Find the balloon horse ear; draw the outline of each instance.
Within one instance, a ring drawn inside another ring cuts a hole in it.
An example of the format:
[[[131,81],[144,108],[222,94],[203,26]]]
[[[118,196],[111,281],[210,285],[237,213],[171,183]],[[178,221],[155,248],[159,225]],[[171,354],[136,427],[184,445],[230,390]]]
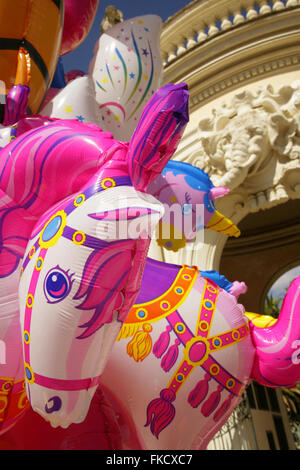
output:
[[[149,186],[161,172],[176,150],[189,118],[188,103],[189,94],[187,85],[183,83],[178,85],[168,84],[158,90],[153,96],[144,109],[136,129],[129,144],[128,161],[129,172],[135,189],[145,192]]]

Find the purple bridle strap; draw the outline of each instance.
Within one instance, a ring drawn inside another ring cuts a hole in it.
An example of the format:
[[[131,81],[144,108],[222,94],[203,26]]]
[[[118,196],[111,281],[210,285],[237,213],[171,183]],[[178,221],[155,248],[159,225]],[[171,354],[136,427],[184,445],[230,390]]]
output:
[[[63,391],[72,391],[87,390],[96,386],[99,385],[101,377],[100,375],[96,377],[92,378],[80,379],[75,380],[73,379],[67,380],[69,379],[60,379],[47,377],[34,373],[34,383],[51,389]]]

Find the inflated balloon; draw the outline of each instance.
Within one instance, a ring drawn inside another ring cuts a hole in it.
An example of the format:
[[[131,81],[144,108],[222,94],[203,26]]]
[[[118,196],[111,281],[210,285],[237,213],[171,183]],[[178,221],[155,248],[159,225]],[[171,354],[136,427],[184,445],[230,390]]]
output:
[[[4,81],[7,95],[13,84],[18,85],[30,86],[30,93],[28,105],[32,113],[36,113],[51,82],[54,74],[59,54],[61,40],[64,8],[64,2],[60,0],[56,1],[48,0],[43,1],[33,0],[29,2],[0,0],[0,16],[3,20],[0,25],[1,48],[0,61],[0,80]]]
[[[229,192],[228,188],[214,186],[209,177],[205,172],[189,164],[182,162],[171,161],[166,166],[163,171],[152,184],[149,188],[150,193],[162,202],[166,208],[165,213],[159,224],[156,239],[158,244],[169,250],[176,251],[185,246],[187,241],[190,241],[196,237],[197,233],[205,228],[209,228],[215,231],[231,236],[239,237],[240,232],[233,222],[217,211],[214,204],[214,200],[225,195]],[[173,218],[171,222],[171,214],[173,214]]]
[[[30,94],[30,89],[28,86],[20,85],[14,85],[9,91],[6,98],[5,109],[4,113],[3,126],[9,126],[13,125],[25,116],[27,115],[27,107]]]
[[[94,21],[98,6],[100,0],[64,0],[65,5],[64,10],[64,23],[63,32],[60,50],[60,54],[61,56],[72,51],[82,43],[88,34]]]
[[[94,57],[89,68],[89,76],[77,78],[66,85],[41,111],[42,115],[65,119],[77,119],[99,125],[102,129],[113,133],[114,137],[120,140],[129,141],[140,117],[144,107],[158,87],[160,82],[162,70],[162,63],[160,55],[160,41],[161,19],[154,15],[146,15],[128,20],[113,26],[106,33],[101,35],[100,39],[96,46]]]
[[[52,122],[56,122],[56,119],[53,119],[39,115],[30,115],[22,118],[12,126],[0,126],[0,149],[3,148],[22,134],[27,131],[41,126],[47,125]]]
[[[158,87],[160,82],[162,69],[162,62],[160,54],[160,35],[162,20],[156,15],[144,15],[116,24],[105,33],[100,36],[98,47],[89,69],[96,92],[96,101],[98,105],[101,125],[105,130],[109,130],[113,135],[122,140],[128,140],[134,131],[144,106]]]
[[[0,438],[0,450],[8,449],[14,450],[102,450],[121,449],[123,444],[121,429],[114,410],[110,402],[99,387],[98,388],[91,402],[90,408],[84,423],[70,425],[67,429],[59,428],[54,428],[39,415],[30,408],[16,424]],[[130,430],[132,434],[134,430]]]
[[[237,303],[238,289],[234,296],[223,289],[205,273],[200,273],[196,267],[170,265],[156,261],[147,260],[140,292],[136,302],[123,325],[102,377],[102,384],[110,391],[116,402],[123,406],[127,403],[127,412],[134,421],[140,446],[146,449],[205,449],[208,443],[229,417],[251,379],[270,387],[293,387],[300,377],[299,360],[293,361],[294,344],[300,333],[300,323],[296,316],[300,306],[300,277],[294,280],[285,298],[278,321],[271,327],[259,328],[246,318],[243,306]]]
[[[79,77],[81,77],[87,75],[84,71],[77,69],[73,69],[65,73],[65,77],[66,83],[68,83],[73,80]]]
[[[15,138],[16,131],[16,127],[6,126],[4,126],[0,125],[0,149],[4,147],[9,143]]]
[[[76,119],[82,122],[98,124],[98,114],[93,87],[91,85],[91,80],[89,76],[82,76],[70,81],[63,90],[55,89],[56,91],[51,93],[55,94],[54,98],[50,99],[45,102],[45,106],[41,111],[41,115],[64,119]]]
[[[188,93],[185,85],[167,85],[153,96],[146,108],[136,131],[129,144],[114,140],[112,134],[104,132],[94,125],[86,125],[74,120],[61,121],[40,117],[23,119],[23,132],[27,126],[33,130],[22,133],[0,152],[2,164],[0,187],[3,199],[1,216],[2,248],[0,256],[1,286],[6,299],[1,306],[0,339],[7,344],[6,365],[0,365],[1,384],[7,391],[1,410],[2,432],[14,423],[28,405],[24,389],[24,366],[22,358],[22,346],[25,365],[26,390],[32,407],[53,424],[64,426],[84,420],[112,344],[137,295],[150,241],[149,236],[162,214],[162,205],[154,198],[144,193],[175,151],[186,124]],[[19,300],[21,307],[22,334],[19,323]],[[44,126],[34,128],[35,119],[40,120]],[[21,276],[19,296],[18,289],[20,272]],[[6,421],[8,411],[10,419]]]

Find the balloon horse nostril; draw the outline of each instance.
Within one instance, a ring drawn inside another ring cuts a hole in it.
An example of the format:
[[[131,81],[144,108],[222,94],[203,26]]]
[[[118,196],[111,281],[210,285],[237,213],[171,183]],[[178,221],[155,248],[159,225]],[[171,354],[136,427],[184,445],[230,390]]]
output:
[[[52,396],[48,401],[45,406],[45,410],[48,414],[52,413],[56,411],[59,411],[62,405],[62,401],[60,397],[56,396]],[[47,405],[49,404],[50,406]]]

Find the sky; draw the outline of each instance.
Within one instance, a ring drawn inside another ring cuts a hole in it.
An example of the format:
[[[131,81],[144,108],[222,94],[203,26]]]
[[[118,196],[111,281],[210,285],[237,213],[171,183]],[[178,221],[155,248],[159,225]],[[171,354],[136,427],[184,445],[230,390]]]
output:
[[[124,20],[132,18],[136,16],[148,14],[155,14],[161,17],[162,21],[165,21],[166,19],[191,2],[191,0],[151,0],[147,1],[143,0],[100,0],[96,16],[92,27],[84,42],[73,51],[63,56],[63,64],[65,73],[73,69],[77,69],[86,72],[88,71],[89,64],[92,58],[94,46],[100,35],[100,24],[105,14],[105,8],[110,5],[116,6],[116,7],[123,12]]]

